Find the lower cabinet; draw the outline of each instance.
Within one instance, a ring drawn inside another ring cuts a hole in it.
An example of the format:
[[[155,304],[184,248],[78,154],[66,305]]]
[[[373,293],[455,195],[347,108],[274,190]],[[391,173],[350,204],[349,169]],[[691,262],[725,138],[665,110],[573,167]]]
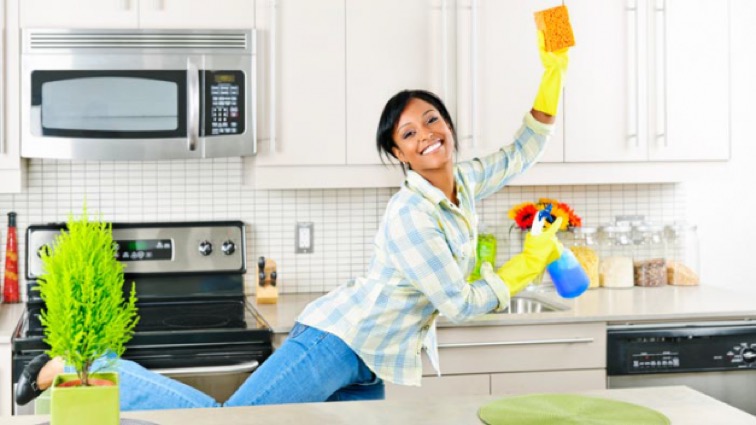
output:
[[[386,384],[386,399],[401,399],[448,395],[477,395],[596,390],[606,388],[606,325],[602,323],[465,327],[440,328],[438,332],[439,354],[442,377],[438,376],[424,357],[422,387],[414,387]]]

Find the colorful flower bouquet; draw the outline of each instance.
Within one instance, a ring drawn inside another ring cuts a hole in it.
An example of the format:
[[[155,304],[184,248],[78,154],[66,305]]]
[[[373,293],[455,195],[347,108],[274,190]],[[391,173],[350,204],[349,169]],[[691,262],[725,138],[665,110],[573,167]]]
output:
[[[562,231],[581,226],[583,221],[568,204],[553,199],[545,198],[540,198],[537,203],[527,202],[515,206],[509,210],[508,215],[514,222],[513,227],[517,227],[522,230],[528,230],[532,225],[535,218],[539,211],[544,210],[549,205],[551,205],[551,216],[547,218],[544,226],[544,230],[550,227],[557,217],[562,217],[562,223],[559,230]]]

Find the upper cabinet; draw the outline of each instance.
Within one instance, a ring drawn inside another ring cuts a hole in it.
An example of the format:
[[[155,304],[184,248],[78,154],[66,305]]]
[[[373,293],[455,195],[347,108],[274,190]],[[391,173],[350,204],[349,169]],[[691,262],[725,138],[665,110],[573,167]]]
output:
[[[19,142],[19,107],[19,71],[18,67],[19,39],[18,21],[9,17],[17,16],[18,10],[18,3],[14,0],[0,0],[0,143],[0,193],[16,193],[21,192],[24,185],[24,161],[20,158]]]
[[[524,117],[532,107],[544,70],[539,58],[534,18],[534,12],[560,4],[554,0],[509,1],[493,0],[459,0],[457,4],[457,42],[458,96],[457,103],[458,133],[461,159],[484,155],[512,142],[515,132],[521,127]],[[554,134],[539,162],[564,162],[564,114],[559,111]]]
[[[730,2],[726,0],[572,0],[569,5],[577,45],[571,52],[565,103],[565,162],[676,161],[728,160],[730,148],[730,60],[729,37]]]
[[[21,0],[20,18],[22,27],[29,28],[186,28],[220,28],[224,29],[245,28],[253,28],[255,19],[254,12],[254,2],[250,0],[215,0],[211,2],[204,0]]]

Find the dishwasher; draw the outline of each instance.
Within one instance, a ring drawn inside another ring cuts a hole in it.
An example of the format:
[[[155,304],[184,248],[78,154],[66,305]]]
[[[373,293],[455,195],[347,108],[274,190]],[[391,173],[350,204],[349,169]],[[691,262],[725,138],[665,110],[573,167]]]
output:
[[[685,385],[756,416],[756,323],[748,321],[610,325],[607,336],[607,364],[608,388],[627,388],[657,386]]]

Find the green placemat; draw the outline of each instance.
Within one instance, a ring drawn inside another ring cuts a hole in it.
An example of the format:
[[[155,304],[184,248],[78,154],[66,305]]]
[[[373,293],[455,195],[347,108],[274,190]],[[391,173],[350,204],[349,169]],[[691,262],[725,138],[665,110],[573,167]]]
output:
[[[494,401],[481,407],[478,413],[479,417],[486,425],[550,425],[554,424],[565,425],[669,425],[670,421],[666,416],[654,410],[634,404],[608,399],[567,394],[537,394],[533,395],[513,397]]]

